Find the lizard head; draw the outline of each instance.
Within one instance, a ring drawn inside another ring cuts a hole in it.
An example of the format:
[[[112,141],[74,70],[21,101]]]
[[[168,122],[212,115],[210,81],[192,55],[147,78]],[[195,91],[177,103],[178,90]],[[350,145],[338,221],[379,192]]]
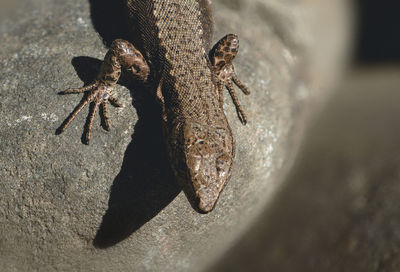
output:
[[[194,208],[201,213],[207,213],[213,210],[221,192],[231,176],[231,168],[234,155],[233,139],[229,127],[217,127],[192,122],[185,123],[180,131],[181,136],[180,154],[174,154],[170,152],[171,159],[176,162],[172,164],[178,180],[182,186],[189,200]]]

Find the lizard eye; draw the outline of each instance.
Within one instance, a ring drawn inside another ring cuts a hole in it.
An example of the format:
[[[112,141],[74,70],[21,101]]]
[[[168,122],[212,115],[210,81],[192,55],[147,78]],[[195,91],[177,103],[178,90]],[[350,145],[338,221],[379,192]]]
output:
[[[225,177],[229,171],[231,164],[230,162],[232,161],[231,156],[226,153],[222,154],[224,155],[219,156],[216,160],[216,168],[219,178]]]

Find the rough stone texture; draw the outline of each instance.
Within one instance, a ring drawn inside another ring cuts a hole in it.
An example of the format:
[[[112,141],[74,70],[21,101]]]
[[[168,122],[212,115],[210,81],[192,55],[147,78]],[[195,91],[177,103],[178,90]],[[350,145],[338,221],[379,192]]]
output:
[[[285,271],[368,272],[372,271],[387,272],[400,271],[400,189],[399,184],[400,166],[400,116],[398,103],[399,99],[400,71],[398,67],[381,67],[377,69],[359,69],[350,73],[333,98],[315,121],[306,135],[296,163],[282,188],[257,222],[211,271]]]
[[[238,33],[242,45],[236,63],[236,70],[252,92],[251,96],[240,95],[241,102],[248,115],[249,123],[246,127],[241,126],[229,97],[225,97],[226,111],[236,139],[237,151],[232,179],[224,191],[215,211],[207,215],[200,215],[193,210],[171,175],[161,137],[160,125],[155,104],[149,94],[126,90],[122,85],[116,88],[117,95],[124,104],[123,108],[109,110],[113,128],[109,133],[95,125],[90,146],[82,145],[81,140],[87,110],[80,114],[64,134],[56,136],[54,132],[82,98],[78,95],[59,96],[56,92],[90,81],[106,51],[96,30],[107,44],[114,38],[124,37],[126,33],[121,23],[117,3],[109,7],[110,1],[61,0],[20,0],[0,23],[0,149],[2,153],[0,160],[0,265],[4,271],[201,271],[218,258],[250,225],[269,202],[282,183],[281,178],[290,166],[311,109],[328,95],[327,88],[336,77],[343,58],[346,20],[342,20],[344,8],[341,1],[316,1],[242,0],[214,1],[216,27],[215,40],[230,32]],[[113,25],[109,25],[111,18],[116,19]],[[98,116],[94,124],[100,124]]]

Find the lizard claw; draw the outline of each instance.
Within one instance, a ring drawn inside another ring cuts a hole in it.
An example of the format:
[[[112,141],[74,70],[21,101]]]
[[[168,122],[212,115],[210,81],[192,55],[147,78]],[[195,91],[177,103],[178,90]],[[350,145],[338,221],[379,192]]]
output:
[[[96,82],[86,86],[85,86],[81,88],[70,88],[66,90],[59,92],[58,94],[62,95],[67,94],[77,93],[81,93],[95,89],[97,86],[97,82]]]
[[[87,86],[80,88],[71,88],[61,92],[58,94],[64,94],[79,93],[88,92],[87,96],[83,98],[79,104],[57,130],[55,134],[60,134],[65,131],[68,126],[83,108],[89,103],[93,104],[92,105],[88,116],[87,127],[84,139],[84,143],[89,144],[93,122],[93,119],[98,107],[100,106],[103,119],[102,121],[103,128],[108,131],[110,128],[110,124],[108,114],[108,102],[110,102],[113,106],[117,107],[121,107],[122,105],[117,99],[112,96],[112,86],[107,85],[96,80],[95,82]]]

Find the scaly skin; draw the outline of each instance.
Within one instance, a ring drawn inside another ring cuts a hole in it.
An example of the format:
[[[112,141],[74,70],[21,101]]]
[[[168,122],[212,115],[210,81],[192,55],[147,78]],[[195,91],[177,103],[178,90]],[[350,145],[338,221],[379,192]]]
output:
[[[88,87],[63,91],[67,93],[90,92],[87,99],[82,101],[57,132],[62,133],[83,107],[90,102],[94,102],[94,107],[89,116],[89,125],[86,137],[88,144],[94,114],[98,105],[102,106],[107,130],[109,126],[107,101],[119,107],[119,102],[111,96],[113,87],[122,71],[141,81],[154,93],[162,108],[163,130],[171,165],[177,178],[194,208],[201,213],[208,213],[214,208],[222,190],[230,178],[235,149],[233,136],[223,109],[222,96],[223,86],[227,87],[238,112],[239,119],[246,125],[247,119],[239,103],[233,87],[233,83],[239,86],[246,95],[250,93],[235,74],[232,62],[238,51],[239,43],[237,36],[230,34],[221,39],[208,53],[212,30],[212,23],[209,3],[205,0],[126,0],[127,22],[139,29],[140,36],[137,48],[128,41],[120,40],[114,41],[103,63],[96,81]]]

